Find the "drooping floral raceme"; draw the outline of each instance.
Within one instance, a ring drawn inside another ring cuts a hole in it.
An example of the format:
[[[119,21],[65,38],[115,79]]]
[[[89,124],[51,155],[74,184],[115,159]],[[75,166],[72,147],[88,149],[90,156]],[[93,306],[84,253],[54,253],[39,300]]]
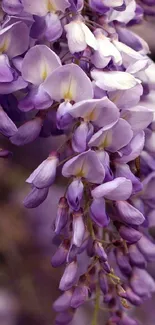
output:
[[[88,302],[94,309],[92,325],[98,325],[98,311],[109,310],[107,325],[139,325],[128,312],[129,305],[140,306],[155,290],[155,282],[147,269],[147,263],[155,260],[155,245],[154,241],[155,213],[154,191],[155,187],[155,118],[154,111],[155,65],[148,56],[149,48],[146,42],[128,27],[141,22],[146,15],[154,15],[153,6],[155,1],[115,0],[43,0],[39,2],[35,0],[2,0],[2,8],[0,38],[0,133],[9,138],[12,144],[19,146],[32,142],[39,137],[49,137],[64,134],[65,140],[55,152],[51,151],[41,164],[33,171],[26,181],[32,187],[24,202],[26,208],[37,208],[50,194],[49,188],[54,183],[57,173],[66,180],[63,197],[57,197],[58,209],[54,217],[53,230],[59,243],[51,260],[52,267],[65,266],[59,285],[60,295],[52,306],[57,313],[55,325],[66,325],[71,322],[78,308]],[[10,153],[7,149],[1,148],[0,157],[9,157]]]

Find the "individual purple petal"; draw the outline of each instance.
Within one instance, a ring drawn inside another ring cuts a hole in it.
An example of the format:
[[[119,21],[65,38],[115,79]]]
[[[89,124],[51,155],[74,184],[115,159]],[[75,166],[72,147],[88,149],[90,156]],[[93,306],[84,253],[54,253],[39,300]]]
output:
[[[66,162],[63,167],[62,170],[62,175],[66,177],[75,176],[83,178],[86,178],[89,182],[94,183],[102,183],[103,179],[104,179],[105,173],[104,169],[97,156],[95,152],[91,150],[85,151],[87,152],[82,153]]]
[[[127,287],[126,290],[126,297],[125,297],[129,302],[135,306],[137,306],[141,305],[143,301],[138,295],[134,293],[132,289],[129,287]]]
[[[71,301],[73,293],[72,290],[67,290],[69,291],[66,291],[59,297],[57,299],[53,304],[53,309],[57,312],[62,312],[69,308],[70,306]]]
[[[37,168],[29,177],[26,181],[26,182],[31,184],[32,183],[35,187],[40,188],[49,187],[54,181],[56,174],[56,170],[59,160],[56,153],[52,153],[49,157],[40,164]]]
[[[124,90],[130,89],[140,83],[140,81],[130,74],[126,72],[118,71],[110,71],[106,72],[94,69],[91,72],[91,77],[95,80],[95,84],[100,88],[107,91]]]
[[[3,52],[7,54],[9,58],[12,58],[22,54],[28,49],[29,43],[29,29],[25,23],[21,21],[16,21],[16,22],[0,30],[0,43],[5,41],[6,44],[5,45]]]
[[[55,230],[54,230],[56,234],[59,234],[63,228],[64,228],[67,223],[68,219],[68,213],[69,207],[67,201],[68,200],[64,197],[60,198],[58,206],[57,213],[55,221]]]
[[[133,188],[133,194],[137,192],[142,190],[142,184],[138,178],[131,172],[130,167],[126,164],[120,164],[116,163],[115,166],[115,177],[126,177],[126,178],[131,180]]]
[[[76,129],[74,132],[72,140],[72,147],[75,153],[76,152],[84,152],[87,148],[88,143],[90,139],[93,134],[94,128],[92,124],[90,123],[85,122],[81,122],[81,123]]]
[[[143,235],[140,240],[137,244],[138,247],[140,251],[148,261],[154,261],[155,259],[155,244],[144,235]]]
[[[91,193],[94,199],[95,198],[99,198],[104,197],[110,200],[115,200],[117,201],[123,199],[125,200],[129,198],[132,192],[132,185],[131,181],[123,177],[119,177],[111,181],[100,185],[95,188]]]
[[[33,187],[31,191],[26,197],[27,198],[25,198],[23,203],[26,208],[35,208],[39,206],[42,202],[44,202],[47,197],[49,189],[47,188],[39,189],[35,187]]]
[[[61,22],[57,14],[53,13],[48,13],[45,17],[45,32],[44,34],[46,38],[49,42],[53,42],[60,38],[63,32],[63,28],[62,27]]]
[[[109,287],[107,279],[107,277],[103,271],[101,269],[99,272],[99,284],[102,291],[104,295],[108,293]]]
[[[11,142],[16,145],[19,146],[32,142],[38,137],[39,137],[40,132],[43,124],[43,118],[39,117],[37,117],[27,122],[18,128],[18,130],[10,139]]]
[[[151,295],[151,293],[155,292],[155,282],[153,278],[149,274],[146,270],[137,268],[138,267],[134,267],[133,270],[133,274],[130,280],[130,284],[132,289],[135,293],[141,297],[145,297],[149,298]]]
[[[61,62],[59,58],[50,48],[45,45],[38,45],[31,47],[27,53],[26,54],[22,63],[22,68],[21,73],[22,71],[22,76],[25,80],[30,82],[35,85],[39,85],[43,82],[44,82],[47,77],[57,68],[61,65]]]
[[[44,89],[42,84],[38,87],[32,87],[26,96],[20,100],[18,106],[21,111],[27,112],[34,109],[43,110],[49,108],[52,104],[53,102],[50,97],[46,92]]]
[[[0,82],[9,82],[13,81],[14,77],[13,74],[13,70],[10,65],[8,58],[6,55],[2,55],[1,53],[0,58]]]
[[[68,251],[69,246],[67,241],[64,241],[58,248],[54,255],[52,256],[51,263],[53,267],[58,267],[62,265],[66,262]]]
[[[129,256],[123,252],[124,251],[120,248],[117,248],[116,251],[116,260],[119,267],[122,272],[129,276],[129,274],[130,276],[132,272],[132,268],[129,261]]]
[[[106,260],[105,262],[101,261],[100,263],[102,268],[106,273],[110,273],[111,271],[111,269],[109,264]]]
[[[137,85],[131,88],[132,89],[124,90],[118,90],[109,92],[109,99],[113,102],[114,102],[116,106],[120,109],[127,109],[132,107],[138,104],[143,93],[143,88],[141,84],[137,84]]]
[[[0,158],[7,158],[11,156],[12,156],[12,152],[8,151],[10,150],[4,149],[1,148],[0,151]]]
[[[83,184],[80,179],[76,179],[72,181],[72,182],[69,186],[67,192],[67,200],[69,205],[72,210],[77,211],[81,208],[80,207],[81,200],[83,196],[83,192],[84,188]]]
[[[119,26],[118,25],[117,30],[119,36],[119,40],[127,45],[137,51],[143,50],[144,55],[145,54],[149,53],[149,49],[148,45],[140,36],[135,34],[132,30]]]
[[[44,83],[44,87],[45,89],[52,99],[59,101],[63,99],[67,101],[72,101],[72,100],[76,102],[87,99],[91,99],[93,96],[93,90],[92,85],[90,80],[82,69],[77,65],[72,63],[73,64],[67,64],[63,66],[56,69],[47,79]]]
[[[76,287],[74,290],[71,301],[71,304],[70,304],[72,308],[77,308],[79,307],[87,301],[89,293],[89,289],[85,284],[81,284],[81,285]]]
[[[55,325],[68,325],[72,320],[74,315],[73,308],[71,311],[70,309],[64,312],[60,312],[62,313],[57,314],[55,321]]]
[[[123,313],[121,317],[121,319],[119,323],[119,325],[139,325],[139,323],[131,317],[125,313]]]
[[[136,266],[140,268],[145,268],[147,263],[146,264],[146,259],[144,257],[141,253],[137,246],[134,244],[132,245],[130,245],[129,248],[129,256],[131,265]]]
[[[104,127],[105,125],[106,129],[107,129],[114,125],[117,121],[119,117],[119,112],[117,108],[107,97],[104,97],[100,99],[90,99],[81,101],[72,106],[70,113],[74,118],[78,118],[81,117],[87,122],[91,122],[96,126],[100,127]]]
[[[132,225],[139,225],[143,223],[145,219],[142,213],[137,209],[126,201],[121,200],[116,202],[115,205],[119,213],[118,217],[118,221],[119,220],[127,224]]]
[[[134,133],[135,134],[143,130],[152,122],[153,118],[153,111],[150,110],[142,106],[135,106],[137,107],[133,107],[122,112],[121,117],[125,119],[131,126]]]
[[[4,111],[1,106],[0,109],[0,134],[1,132],[4,136],[9,137],[13,136],[17,131],[17,127],[16,126],[13,122]]]
[[[24,6],[24,10],[29,13],[32,14],[40,16],[45,16],[47,14],[48,10],[48,5],[49,3],[49,8],[50,6],[50,2],[46,1],[43,0],[40,4],[40,6],[38,6],[38,2],[39,1],[35,0],[33,2],[30,0],[22,0],[23,6]]]
[[[115,152],[119,150],[128,144],[132,138],[133,134],[130,124],[124,120],[120,118],[116,124],[110,129],[106,131],[105,132],[104,128],[100,129],[98,132],[93,135],[89,142],[89,146],[96,146],[107,150],[111,152]]]
[[[4,95],[5,94],[9,94],[25,88],[27,87],[27,82],[23,80],[24,79],[20,76],[15,80],[13,81],[8,83],[4,82],[5,83],[0,83],[0,94]]]
[[[68,290],[74,285],[75,285],[77,278],[77,272],[78,268],[77,263],[78,262],[74,261],[72,262],[66,266],[65,270],[62,277],[60,281],[59,288],[60,290],[64,291]]]
[[[81,246],[84,239],[85,231],[85,227],[83,219],[83,213],[82,209],[78,211],[73,213],[73,221],[72,223],[73,231],[72,244],[78,247],[80,247]]]
[[[107,261],[107,255],[102,245],[103,244],[97,241],[94,241],[93,246],[94,252],[97,257],[99,257],[100,261],[105,262]]]
[[[74,11],[81,11],[83,9],[84,1],[85,0],[69,0],[70,4],[71,4],[70,9]]]
[[[120,158],[119,158],[116,160],[122,163],[126,163],[135,159],[139,156],[144,146],[145,136],[144,131],[141,131],[133,137],[129,144],[130,153],[126,155],[125,154]]]
[[[72,106],[70,103],[71,102],[66,101],[62,103],[61,103],[58,108],[57,111],[56,116],[57,128],[61,130],[61,129],[65,129],[65,128],[69,127],[72,122],[73,119],[69,112],[70,112],[70,110]]]
[[[14,15],[19,14],[21,13],[23,9],[23,4],[22,6],[21,0],[2,0],[2,7],[3,11],[7,13],[7,14]]]
[[[142,236],[142,234],[137,230],[131,227],[130,227],[123,225],[119,228],[119,233],[122,238],[128,242],[128,243],[133,244],[139,241]]]
[[[96,152],[96,153],[103,166],[105,169],[105,182],[113,180],[114,176],[112,171],[110,167],[110,161],[109,154],[105,151],[99,150],[97,151]]]
[[[110,220],[107,214],[106,213],[105,204],[105,200],[102,198],[98,198],[100,199],[94,199],[90,207],[90,216],[93,221],[100,227],[107,227],[110,221]]]

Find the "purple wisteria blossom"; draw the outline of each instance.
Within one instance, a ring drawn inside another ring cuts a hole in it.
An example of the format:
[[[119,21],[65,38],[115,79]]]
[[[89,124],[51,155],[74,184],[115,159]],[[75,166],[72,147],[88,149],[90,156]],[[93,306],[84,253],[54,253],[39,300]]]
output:
[[[149,272],[146,263],[155,261],[155,202],[154,198],[155,180],[155,116],[154,112],[155,96],[155,65],[149,57],[150,50],[146,42],[128,27],[141,22],[146,15],[154,15],[153,8],[154,0],[68,0],[1,0],[2,10],[0,36],[0,133],[9,139],[12,144],[18,146],[26,145],[40,137],[53,137],[63,134],[65,140],[55,152],[51,151],[25,181],[32,187],[23,203],[26,208],[37,208],[50,194],[49,187],[62,175],[65,188],[63,196],[57,198],[58,207],[52,228],[58,245],[51,259],[52,267],[64,266],[59,285],[61,293],[52,306],[57,313],[55,325],[66,325],[71,323],[77,309],[86,302],[94,309],[91,325],[97,325],[99,311],[104,314],[104,309],[109,312],[106,325],[140,325],[139,321],[133,319],[132,314],[128,312],[129,306],[139,306],[155,292],[155,281]],[[1,159],[10,157],[10,151],[4,148],[0,152]]]

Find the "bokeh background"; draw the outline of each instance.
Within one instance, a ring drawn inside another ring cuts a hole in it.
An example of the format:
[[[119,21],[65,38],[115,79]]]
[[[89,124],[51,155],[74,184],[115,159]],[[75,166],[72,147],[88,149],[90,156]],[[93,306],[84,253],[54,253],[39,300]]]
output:
[[[24,182],[30,174],[48,155],[51,150],[55,149],[60,145],[63,136],[46,138],[41,138],[29,145],[19,148],[12,145],[2,136],[0,136],[1,147],[7,148],[13,152],[13,157],[5,159],[0,158],[0,325],[53,325],[55,315],[52,309],[52,303],[59,294],[58,287],[62,269],[53,269],[50,263],[51,257],[56,248],[53,243],[53,232],[52,228],[53,222],[55,216],[58,200],[64,189],[58,176],[56,184],[51,187],[47,200],[40,207],[30,210],[25,209],[22,203],[23,199],[29,191],[29,186]],[[134,30],[148,42],[151,50],[151,57],[155,60],[155,41],[154,37],[155,21],[146,19],[142,25],[134,27]],[[142,320],[142,324],[149,325],[155,325],[155,310],[154,312],[155,296],[141,307],[136,309],[136,314],[137,318]],[[90,308],[87,306],[79,311],[75,317],[74,324],[86,325],[90,324]],[[99,318],[99,324],[104,324],[105,317],[101,314]],[[155,267],[150,265],[151,274],[155,277]]]

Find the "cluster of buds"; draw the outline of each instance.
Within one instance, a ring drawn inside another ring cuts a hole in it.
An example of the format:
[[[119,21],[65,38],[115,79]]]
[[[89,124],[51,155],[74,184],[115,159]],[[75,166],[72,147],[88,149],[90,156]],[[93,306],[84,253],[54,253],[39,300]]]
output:
[[[94,307],[92,325],[97,325],[99,310],[106,310],[110,313],[107,325],[139,325],[138,321],[133,319],[128,313],[130,306],[139,306],[155,291],[155,282],[146,269],[147,263],[155,259],[154,228],[155,203],[154,199],[155,177],[155,129],[153,109],[155,79],[153,75],[155,70],[154,64],[148,56],[149,48],[146,42],[127,27],[142,22],[144,15],[154,15],[154,0],[142,0],[137,2],[133,0],[43,0],[38,4],[38,0],[1,0],[0,59],[0,132],[9,139],[14,145],[21,146],[34,141],[39,137],[48,137],[64,134],[65,140],[63,144],[37,167],[27,180],[32,189],[24,201],[25,208],[36,208],[49,196],[49,188],[54,182],[58,166],[62,166],[61,175],[67,179],[64,196],[58,199],[58,207],[54,225],[55,236],[60,238],[61,242],[52,259],[52,267],[64,266],[64,271],[58,287],[63,293],[55,302],[53,307],[57,313],[55,325],[66,325],[70,323],[77,309],[87,301]],[[0,150],[0,157],[9,156],[8,150]]]

